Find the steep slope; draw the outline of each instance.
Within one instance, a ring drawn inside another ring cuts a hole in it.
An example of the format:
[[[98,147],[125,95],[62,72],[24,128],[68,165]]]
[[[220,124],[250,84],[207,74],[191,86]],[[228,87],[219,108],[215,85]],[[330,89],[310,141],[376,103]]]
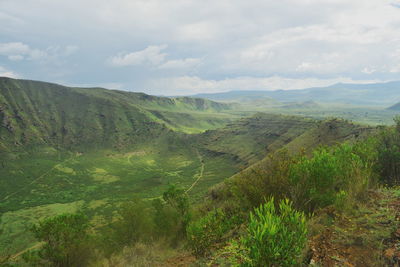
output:
[[[190,114],[193,119],[199,116],[189,113],[195,111],[200,113],[221,111],[231,109],[230,105],[213,102],[209,100],[180,98],[173,99],[151,96],[141,93],[135,93],[94,88],[87,89],[66,87],[54,84],[41,82],[0,78],[0,118],[1,126],[0,131],[1,143],[10,145],[33,144],[47,144],[82,149],[86,147],[94,147],[98,146],[118,148],[143,142],[143,138],[150,139],[168,131],[167,127],[174,128],[180,128],[179,121],[182,113]],[[221,124],[231,120],[228,116],[215,118],[204,117],[213,123]],[[165,111],[167,115],[161,116],[154,116],[155,111],[162,115]],[[168,116],[171,111],[175,112],[175,116]],[[191,120],[187,120],[184,124],[186,127]]]
[[[234,155],[243,162],[253,163],[258,160],[260,160],[263,156],[276,148],[279,148],[290,142],[297,137],[303,134],[317,125],[317,121],[310,119],[294,116],[287,116],[259,113],[251,117],[242,119],[230,124],[223,128],[215,130],[210,130],[199,136],[197,142],[205,149],[219,153],[226,153]]]
[[[331,119],[324,121],[316,121],[307,125],[301,134],[295,135],[288,139],[282,138],[278,138],[276,142],[274,142],[267,146],[268,152],[273,152],[281,149],[285,149],[291,154],[297,154],[301,152],[308,154],[310,153],[319,146],[329,146],[344,142],[351,142],[369,136],[377,128],[359,125],[348,121],[337,119]],[[231,194],[225,192],[231,191],[232,181],[239,180],[244,181],[254,173],[258,172],[267,166],[270,159],[268,155],[267,156],[258,161],[217,185],[211,190],[211,198],[215,199],[220,204],[228,200],[224,197]]]
[[[38,82],[7,79],[0,79],[0,117],[1,121],[0,134],[0,210],[1,215],[0,230],[0,250],[10,249],[10,253],[17,253],[35,244],[35,240],[27,230],[31,224],[44,217],[70,211],[82,210],[91,218],[93,225],[104,225],[113,220],[115,208],[134,196],[142,198],[158,198],[172,182],[186,189],[192,200],[200,199],[209,188],[234,174],[265,156],[269,150],[281,146],[315,126],[316,121],[295,117],[260,114],[232,122],[225,127],[191,135],[170,130],[174,127],[192,127],[199,124],[206,129],[216,128],[233,119],[228,115],[214,113],[229,110],[231,106],[210,101],[182,98],[161,98],[142,94],[107,90],[99,88],[83,89]]]

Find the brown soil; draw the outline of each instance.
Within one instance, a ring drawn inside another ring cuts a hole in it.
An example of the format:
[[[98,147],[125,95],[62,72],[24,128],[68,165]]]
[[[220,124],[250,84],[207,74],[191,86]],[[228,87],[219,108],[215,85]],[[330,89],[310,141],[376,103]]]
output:
[[[317,223],[319,232],[310,239],[309,245],[311,252],[311,266],[358,266],[362,267],[369,266],[399,266],[400,254],[400,230],[398,221],[400,217],[400,199],[389,192],[382,191],[378,192],[370,192],[362,208],[348,214],[339,214],[331,207],[320,211],[318,216],[328,216],[332,222],[326,225]]]
[[[194,256],[187,254],[189,255],[180,255],[166,260],[164,264],[161,266],[168,267],[184,267],[189,266],[196,261],[196,258]]]

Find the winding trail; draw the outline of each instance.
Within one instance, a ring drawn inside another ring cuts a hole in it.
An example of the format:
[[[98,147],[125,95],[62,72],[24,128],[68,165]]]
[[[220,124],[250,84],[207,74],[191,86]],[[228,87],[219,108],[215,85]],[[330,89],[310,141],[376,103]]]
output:
[[[17,259],[19,257],[26,252],[30,250],[40,248],[45,243],[41,242],[39,242],[34,245],[19,252],[15,254],[10,256],[10,259],[13,260]]]
[[[196,151],[200,162],[201,164],[200,170],[199,174],[197,174],[198,177],[192,184],[185,192],[188,193],[199,181],[203,176],[205,166],[203,158],[199,152],[197,148]]]
[[[80,156],[82,154],[76,154],[76,155],[69,158],[55,165],[50,169],[36,178],[26,185],[20,189],[6,196],[1,200],[4,201],[15,195],[23,190],[28,186],[31,185],[49,174],[50,173],[55,169],[60,166]]]

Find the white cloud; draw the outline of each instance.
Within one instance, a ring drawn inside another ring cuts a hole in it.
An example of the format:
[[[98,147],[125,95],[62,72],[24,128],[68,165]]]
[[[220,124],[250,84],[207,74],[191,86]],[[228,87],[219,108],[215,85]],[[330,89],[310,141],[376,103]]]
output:
[[[202,22],[198,22],[190,24],[183,25],[178,28],[176,35],[180,40],[187,41],[206,41],[217,38],[218,33],[218,24],[215,24],[211,22],[204,21]]]
[[[177,80],[175,77],[192,77],[183,81],[196,88],[197,81],[193,77],[204,77],[199,83],[199,89],[204,84],[223,89],[222,85],[225,77],[234,82],[235,88],[248,87],[246,83],[237,80],[246,80],[261,88],[265,78],[242,78],[252,77],[310,77],[309,79],[327,80],[342,77],[353,79],[377,80],[400,79],[400,59],[397,55],[400,48],[400,17],[399,0],[284,0],[277,1],[269,0],[169,0],[116,0],[111,2],[104,0],[71,0],[67,1],[39,0],[1,0],[0,5],[0,60],[8,57],[13,70],[24,73],[33,73],[44,80],[55,73],[68,73],[64,79],[72,83],[104,83],[118,81],[139,90],[146,90],[152,82]],[[78,55],[69,60],[59,69],[53,68],[54,62],[73,54]],[[157,95],[165,92],[164,87],[158,86]],[[288,79],[287,83],[298,85],[298,81]],[[39,61],[42,68],[38,68],[34,61]],[[68,44],[79,44],[79,49]],[[122,68],[128,66],[141,66],[136,68]],[[171,83],[180,88],[179,83]]]
[[[110,61],[111,65],[118,67],[127,66],[141,65],[145,64],[152,65],[157,65],[161,64],[166,56],[166,54],[161,51],[166,49],[168,45],[152,45],[142,50],[125,54],[120,54],[111,58]]]
[[[51,46],[43,50],[32,48],[28,45],[24,43],[20,42],[15,42],[1,43],[0,41],[0,56],[6,56],[9,60],[13,61],[30,60],[42,60],[55,59],[61,57],[70,56],[78,50],[78,46],[72,46],[70,45],[65,47],[55,46]]]
[[[19,61],[24,59],[31,60],[37,60],[46,58],[48,56],[46,52],[38,49],[33,49],[28,45],[21,42],[10,42],[8,43],[0,43],[0,56],[7,56],[9,60],[14,61]]]
[[[202,59],[198,58],[187,58],[181,59],[165,60],[168,54],[163,52],[167,47],[167,45],[152,45],[142,50],[134,52],[122,54],[122,53],[109,59],[110,64],[115,67],[120,67],[141,65],[145,65],[162,69],[180,69],[191,68],[200,64]]]
[[[202,61],[202,59],[198,58],[184,58],[186,59],[171,60],[167,61],[158,67],[161,69],[189,69],[193,67],[198,66]]]
[[[18,78],[20,78],[20,75],[19,75],[12,71],[10,71],[1,66],[0,67],[0,77]]]

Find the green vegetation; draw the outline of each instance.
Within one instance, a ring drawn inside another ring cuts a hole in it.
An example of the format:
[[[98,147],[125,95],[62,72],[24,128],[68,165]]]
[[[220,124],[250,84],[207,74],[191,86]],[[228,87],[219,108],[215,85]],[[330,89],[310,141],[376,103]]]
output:
[[[376,150],[378,155],[378,169],[380,173],[381,177],[384,177],[384,182],[390,185],[394,185],[399,184],[400,180],[400,117],[395,117],[396,127],[382,132],[378,139]]]
[[[359,232],[337,224],[355,219],[354,227],[367,230],[361,233],[362,239],[354,242],[371,250],[384,250],[382,242],[397,225],[395,218],[390,217],[391,208],[400,196],[395,189],[380,189],[382,185],[389,186],[398,185],[400,178],[400,120],[396,119],[396,127],[381,127],[363,126],[341,119],[319,120],[289,115],[256,113],[266,102],[276,106],[270,109],[288,114],[300,111],[311,116],[324,117],[326,109],[313,102],[282,103],[261,97],[252,112],[234,104],[191,98],[167,98],[96,88],[73,88],[44,83],[0,78],[0,201],[0,264],[14,264],[25,266],[80,266],[151,265],[176,264],[175,259],[200,265],[289,266],[310,262],[307,254],[317,263],[315,244],[322,243],[315,234],[332,230],[336,243],[345,246]],[[385,229],[373,225],[381,223],[392,226]],[[372,212],[378,215],[366,216]]]
[[[25,260],[30,264],[37,266],[56,266],[60,267],[77,266],[86,266],[91,255],[91,241],[88,232],[89,225],[87,217],[82,214],[63,214],[58,216],[44,220],[37,225],[33,226],[32,231],[37,239],[44,243],[36,253],[29,253],[25,254]]]
[[[250,218],[248,226],[248,234],[243,241],[246,253],[244,266],[294,266],[300,264],[299,260],[306,243],[307,234],[306,223],[306,219],[303,213],[295,211],[287,199],[283,200],[279,203],[279,210],[275,209],[274,199],[273,198],[250,213]]]
[[[216,209],[206,214],[205,216],[193,221],[188,225],[187,232],[187,238],[188,244],[194,255],[198,257],[204,256],[211,251],[212,247],[216,244],[221,242],[223,238],[223,235],[227,233],[237,221],[235,217],[229,218],[221,209]]]
[[[314,151],[311,158],[301,157],[290,169],[289,179],[290,195],[297,207],[307,211],[312,212],[319,208],[331,205],[350,194],[356,197],[366,191],[369,187],[371,179],[369,175],[370,171],[365,166],[360,157],[354,153],[353,149],[350,145],[344,144],[331,149],[322,148]]]

